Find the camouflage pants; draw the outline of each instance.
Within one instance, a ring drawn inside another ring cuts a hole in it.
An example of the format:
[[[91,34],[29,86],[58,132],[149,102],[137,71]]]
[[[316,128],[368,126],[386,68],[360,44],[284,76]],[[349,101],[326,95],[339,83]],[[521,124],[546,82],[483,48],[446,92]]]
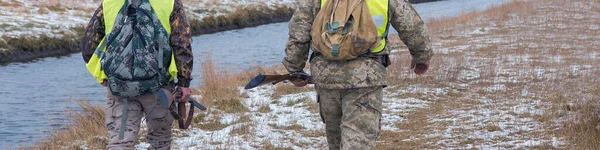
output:
[[[126,128],[123,140],[119,140],[119,132],[121,125],[121,121],[123,106],[123,102],[121,98],[116,96],[108,95],[107,106],[105,110],[106,115],[105,119],[108,132],[109,141],[107,149],[111,150],[116,149],[114,150],[134,149],[135,142],[138,138],[138,133],[140,129],[140,125],[143,114],[147,115],[146,122],[148,130],[147,141],[151,146],[147,149],[156,149],[165,150],[170,149],[172,137],[172,123],[174,119],[169,110],[164,108],[162,104],[158,102],[153,94],[144,95],[128,100],[127,109]]]
[[[361,150],[374,149],[378,138],[380,134],[380,130],[382,103],[382,93],[383,87],[371,87],[367,88],[344,89],[338,90],[317,88],[321,116],[326,127],[326,133],[328,144],[330,150],[336,150],[340,149],[347,150]]]

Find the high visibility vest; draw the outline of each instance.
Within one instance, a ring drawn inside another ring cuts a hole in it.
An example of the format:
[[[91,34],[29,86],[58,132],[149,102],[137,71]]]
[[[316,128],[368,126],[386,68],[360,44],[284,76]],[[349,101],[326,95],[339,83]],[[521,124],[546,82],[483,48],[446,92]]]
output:
[[[170,36],[171,33],[170,16],[174,8],[174,0],[149,0],[153,10],[163,27]],[[103,10],[105,30],[105,35],[109,35],[115,23],[118,14],[125,2],[125,0],[103,0],[102,6]],[[100,44],[86,65],[86,67],[92,76],[95,77],[97,82],[101,83],[108,78],[101,67],[101,61],[100,54],[106,51],[105,41],[107,37],[105,36],[100,43]],[[170,81],[174,80],[174,78],[177,74],[177,70],[175,62],[174,55],[172,55],[168,70],[171,76]]]
[[[381,45],[380,45],[376,48],[371,50],[372,53],[376,53],[381,52],[384,48],[385,50],[387,36],[388,32],[389,12],[388,13],[389,7],[389,0],[365,0],[368,6],[374,22],[376,24],[378,35]],[[321,6],[322,8],[325,4],[326,0],[321,0]]]

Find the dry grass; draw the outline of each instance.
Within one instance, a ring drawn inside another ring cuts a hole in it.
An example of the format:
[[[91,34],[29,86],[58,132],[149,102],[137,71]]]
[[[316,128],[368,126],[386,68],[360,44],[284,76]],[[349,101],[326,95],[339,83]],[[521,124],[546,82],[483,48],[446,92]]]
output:
[[[547,99],[553,104],[546,114],[538,116],[535,118],[548,122],[549,126],[548,128],[557,128],[551,133],[566,137],[570,143],[569,148],[584,149],[600,149],[600,112],[599,108],[600,100],[600,90],[598,87],[598,80],[596,76],[598,74],[589,74],[568,80],[564,80],[560,82],[556,82],[551,85],[550,86],[556,86],[549,89]]]
[[[24,4],[18,1],[0,1],[0,6],[5,7],[14,7],[12,8],[18,7],[22,7],[23,5]]]
[[[81,40],[81,36],[76,36],[83,34],[83,28],[75,28],[71,29],[77,34],[70,35],[65,35],[61,37],[52,37],[45,34],[38,35],[40,36],[36,38],[27,36],[13,37],[2,37],[2,40],[0,40],[0,49],[6,49],[6,51],[0,51],[0,63],[5,63],[15,61],[31,60],[31,59],[39,57],[38,55],[49,56],[54,56],[66,54],[78,51],[79,45]]]
[[[309,97],[304,97],[300,99],[287,101],[285,104],[287,107],[292,107],[298,104],[305,103],[309,103],[313,100]]]
[[[272,110],[269,105],[261,105],[263,106],[259,107],[258,112],[263,113],[268,113],[272,111]]]
[[[213,104],[217,107],[214,107],[226,113],[236,113],[247,112],[250,110],[239,100],[241,99],[219,99]]]
[[[437,149],[442,148],[437,146],[431,146],[424,143],[435,142],[438,138],[432,138],[416,139],[419,135],[423,135],[428,134],[430,129],[424,127],[431,125],[427,118],[429,114],[442,113],[444,108],[445,103],[450,103],[448,102],[440,102],[438,103],[434,103],[434,105],[427,108],[422,109],[409,113],[411,114],[404,117],[408,120],[404,122],[400,122],[395,125],[401,129],[405,130],[405,132],[382,131],[381,136],[378,140],[379,142],[376,149]],[[453,106],[461,106],[456,104]],[[410,139],[412,140],[405,140]]]
[[[254,134],[254,125],[252,124],[243,124],[231,130],[230,134],[234,136],[237,135],[248,136],[250,139]]]
[[[200,120],[198,116],[194,118],[194,124],[191,125],[192,127],[202,129],[202,130],[213,131],[220,130],[224,128],[229,126],[229,124],[223,124],[219,121],[222,117],[222,115],[215,113],[213,113],[211,117],[207,121],[205,113],[200,115]]]
[[[67,35],[64,37],[51,37],[47,35],[43,34],[38,37],[39,38],[34,38],[23,36],[15,38],[4,37],[5,42],[1,46],[8,49],[15,51],[19,50],[29,52],[40,52],[54,50],[60,50],[64,49],[68,50],[70,49],[74,49],[79,46],[80,38],[73,35]],[[29,26],[29,25],[33,26],[33,24],[27,24],[24,26]],[[78,32],[81,33],[83,32]]]
[[[271,142],[273,141],[266,141],[266,140],[260,145],[262,146],[258,149],[271,150],[290,150],[293,148],[288,148],[282,147],[275,145],[273,145],[275,144]]]
[[[562,126],[562,127],[557,133],[561,135],[569,137],[571,143],[573,148],[588,149],[600,149],[600,120],[598,107],[600,95],[599,89],[595,89],[593,94],[595,98],[588,101],[580,102],[575,104],[578,108],[574,110],[570,110],[575,114],[572,117],[567,119]]]
[[[481,148],[491,145],[506,148],[515,148],[515,143],[508,145],[499,144],[511,139],[493,136],[492,132],[509,133],[504,137],[509,137],[514,141],[539,141],[539,144],[522,145],[522,147],[537,149],[571,148],[582,149],[598,149],[599,129],[598,106],[600,99],[597,88],[600,84],[596,76],[600,71],[597,66],[594,49],[597,49],[597,41],[600,34],[587,31],[589,27],[599,24],[597,16],[591,15],[600,13],[597,9],[600,5],[597,1],[573,1],[540,0],[536,1],[517,1],[498,6],[486,11],[466,13],[456,18],[444,18],[432,20],[428,24],[436,53],[429,72],[423,76],[416,76],[403,67],[390,66],[389,73],[394,75],[387,80],[401,90],[406,86],[425,90],[433,88],[452,89],[458,92],[441,95],[429,94],[425,92],[398,94],[402,98],[414,98],[437,101],[426,108],[415,111],[403,116],[407,121],[398,124],[401,132],[384,131],[378,149],[464,148],[469,145]],[[395,60],[394,65],[408,66],[410,60],[407,51],[401,51]],[[519,130],[523,126],[533,126],[534,130]],[[559,139],[557,144],[553,144],[553,138]],[[404,45],[393,45],[403,49]],[[443,118],[452,118],[451,122]]]
[[[45,8],[50,10],[56,13],[61,13],[67,10],[85,10],[89,11],[95,9],[95,7],[93,8],[88,8],[86,3],[90,3],[99,4],[101,0],[87,0],[83,1],[79,0],[40,0],[32,2],[32,5],[40,8],[41,9]]]
[[[282,95],[295,94],[295,93],[308,92],[313,90],[313,88],[307,87],[297,87],[290,83],[279,83],[276,87],[272,96],[270,97],[273,99],[277,99],[281,97]]]
[[[245,93],[240,93],[239,88],[243,86],[254,77],[259,74],[280,74],[277,72],[285,72],[282,66],[273,67],[262,67],[258,66],[251,69],[238,72],[231,70],[227,70],[219,68],[213,63],[212,59],[209,55],[202,64],[202,70],[203,83],[199,84],[200,90],[199,94],[203,95],[203,99],[202,103],[208,107],[213,106],[218,109],[227,113],[232,113],[247,112],[248,108],[240,101],[246,96]],[[299,88],[295,87],[289,83],[279,83],[272,97],[277,98],[282,95],[310,91],[310,88]]]
[[[290,131],[291,130],[299,132],[304,130],[307,129],[303,126],[296,123],[292,123],[292,125],[284,126],[280,126],[273,124],[269,124],[273,129],[282,130]]]
[[[518,13],[524,15],[530,11],[532,6],[532,1],[524,1],[515,0],[508,2],[498,6],[494,6],[482,12],[470,12],[464,13],[456,17],[434,18],[427,21],[428,29],[434,33],[439,32],[444,32],[445,30],[455,28],[483,17],[487,20],[501,21],[505,21],[511,18],[510,14]]]
[[[236,105],[241,104],[239,101],[241,98],[238,88],[243,84],[245,84],[240,81],[235,79],[232,71],[218,71],[220,70],[225,70],[220,68],[214,64],[210,55],[203,60],[206,60],[202,62],[202,72],[203,82],[199,86],[201,92],[200,93],[203,97],[202,103],[209,107],[213,105],[213,102],[218,107],[225,108],[230,104]],[[221,104],[226,106],[218,106]]]
[[[52,133],[50,139],[38,142],[31,145],[21,147],[20,149],[40,149],[44,150],[65,149],[80,149],[80,146],[85,145],[90,149],[105,149],[108,142],[106,130],[104,122],[104,111],[101,107],[92,105],[86,99],[75,101],[82,110],[80,111],[72,109],[68,109],[67,114],[71,122],[64,122],[70,124],[66,129],[55,132],[57,133]]]

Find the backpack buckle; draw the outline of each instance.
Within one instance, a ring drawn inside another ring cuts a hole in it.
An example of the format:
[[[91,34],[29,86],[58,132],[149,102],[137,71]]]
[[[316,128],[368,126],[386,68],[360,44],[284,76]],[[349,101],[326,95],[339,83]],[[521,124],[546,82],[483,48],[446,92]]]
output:
[[[336,56],[335,57],[339,56],[339,52],[340,46],[339,44],[334,44],[332,47],[332,56]]]
[[[328,32],[330,34],[335,34],[336,31],[340,28],[339,23],[340,22],[333,22],[332,24],[328,23],[326,23],[325,28]]]

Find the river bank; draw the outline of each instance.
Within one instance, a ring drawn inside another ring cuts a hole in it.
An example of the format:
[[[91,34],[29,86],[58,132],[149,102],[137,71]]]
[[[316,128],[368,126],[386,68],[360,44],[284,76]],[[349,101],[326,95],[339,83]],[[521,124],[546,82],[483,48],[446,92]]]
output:
[[[570,148],[593,149],[598,142],[597,116],[591,115],[600,93],[595,85],[600,84],[596,76],[600,71],[595,63],[599,55],[594,48],[600,44],[597,33],[585,32],[591,30],[597,30],[599,3],[595,1],[578,0],[571,3],[558,0],[540,0],[505,4],[483,12],[468,13],[457,17],[430,20],[428,23],[436,56],[432,60],[431,70],[424,76],[416,76],[407,69],[410,60],[408,52],[395,35],[391,36],[395,51],[393,65],[389,67],[391,85],[384,91],[383,133],[377,149],[442,149],[446,148],[467,149],[473,148],[486,149],[559,149]],[[173,149],[321,149],[325,148],[324,128],[320,120],[314,92],[310,88],[299,89],[283,84],[245,91],[240,87],[256,74],[282,72],[281,68],[256,68],[248,72],[236,73],[231,70],[214,68],[208,59],[203,59],[202,75],[205,82],[199,85],[200,92],[195,93],[205,98],[202,103],[210,106],[211,110],[196,116],[192,130],[175,130]],[[53,134],[49,141],[34,144],[49,149],[64,148],[102,149],[106,141],[104,130],[89,130],[91,119],[80,119],[87,122],[77,122],[66,130]],[[101,111],[84,111],[82,118],[103,114],[100,106],[93,106]],[[142,136],[136,148],[144,150],[148,145]],[[92,122],[94,129],[103,127],[102,123]],[[79,130],[94,132],[87,133]]]
[[[0,36],[0,64],[4,64],[12,62],[23,62],[32,60],[38,58],[64,55],[79,52],[79,43],[83,34],[86,21],[94,11],[97,5],[80,5],[70,6],[74,1],[49,1],[44,3],[40,2],[35,3],[23,1],[17,1],[5,2],[1,1],[0,6],[5,11],[0,11],[0,19],[10,21],[0,24],[0,30],[4,31]],[[186,12],[192,28],[192,33],[194,36],[250,27],[277,22],[283,22],[289,20],[293,12],[291,0],[279,1],[272,0],[268,1],[244,0],[233,1],[221,3],[209,1],[185,1]],[[19,10],[21,16],[35,17],[40,18],[51,16],[69,18],[76,18],[75,23],[67,23],[64,28],[62,22],[52,22],[48,20],[27,20],[23,19],[18,21],[19,17],[8,17],[8,15],[15,15],[19,13],[7,12],[12,11]],[[100,4],[100,1],[92,0],[87,0],[87,3]],[[33,7],[31,11],[22,10],[21,7]],[[29,28],[20,29],[20,26],[25,26]]]
[[[79,52],[79,43],[86,23],[100,1],[96,0],[87,0],[79,2],[73,0],[59,1],[50,1],[30,2],[22,0],[10,1],[2,0],[0,3],[0,20],[5,20],[0,26],[0,31],[4,31],[0,34],[0,64],[4,64],[12,62],[26,62],[38,58],[59,56]],[[250,27],[267,24],[288,21],[293,13],[293,0],[288,0],[279,1],[271,0],[266,1],[248,0],[237,0],[224,2],[197,0],[184,1],[184,2],[192,30],[194,36]],[[437,0],[410,0],[414,3],[432,2]],[[29,7],[29,10],[22,8]]]

